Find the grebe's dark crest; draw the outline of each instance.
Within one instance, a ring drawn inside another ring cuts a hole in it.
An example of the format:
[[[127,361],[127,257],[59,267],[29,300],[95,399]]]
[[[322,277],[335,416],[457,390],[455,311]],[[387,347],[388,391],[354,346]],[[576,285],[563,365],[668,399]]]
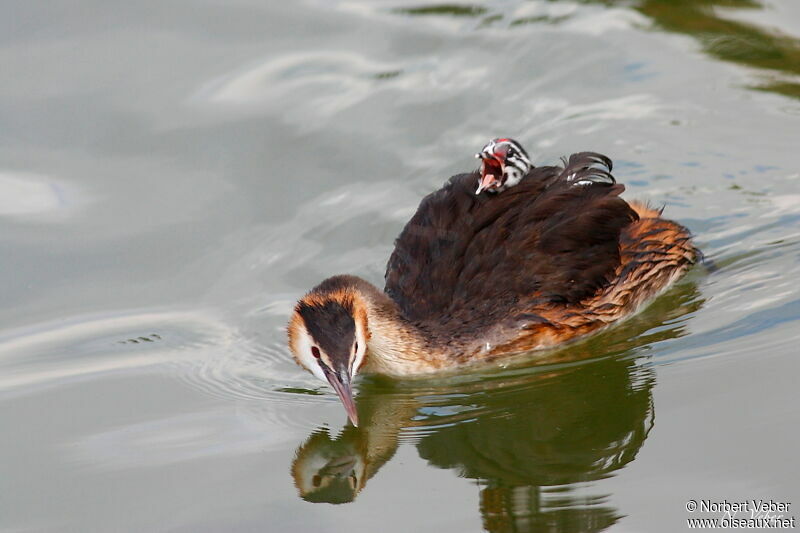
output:
[[[346,275],[329,278],[310,291],[296,305],[288,327],[289,345],[296,361],[335,389],[353,423],[358,424],[351,381],[359,371],[408,376],[458,368],[471,363],[491,361],[512,354],[550,347],[600,329],[631,314],[685,272],[698,257],[687,230],[644,204],[628,203],[619,196],[624,189],[611,174],[612,162],[605,156],[590,152],[574,153],[559,166],[534,167],[519,143],[510,139],[494,139],[478,155],[482,162],[480,171],[454,176],[439,190],[427,196],[395,242],[395,248],[387,264],[383,291],[361,278]]]

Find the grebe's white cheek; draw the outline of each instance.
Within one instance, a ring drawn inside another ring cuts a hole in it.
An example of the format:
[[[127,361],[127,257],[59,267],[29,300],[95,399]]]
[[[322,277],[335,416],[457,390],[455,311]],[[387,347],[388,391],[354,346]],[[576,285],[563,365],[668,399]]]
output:
[[[319,379],[326,383],[328,382],[317,359],[313,356],[312,351],[313,344],[311,339],[305,331],[300,331],[296,344],[297,355],[303,366],[314,374]]]
[[[358,349],[355,355],[352,367],[352,377],[357,374],[366,354],[367,348],[367,343],[365,331],[357,324],[356,331],[356,341],[358,344]]]

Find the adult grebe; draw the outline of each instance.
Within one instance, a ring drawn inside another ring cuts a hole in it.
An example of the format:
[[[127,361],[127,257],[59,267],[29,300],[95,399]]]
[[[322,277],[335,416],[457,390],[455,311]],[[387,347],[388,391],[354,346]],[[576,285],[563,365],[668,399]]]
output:
[[[698,254],[685,227],[661,217],[661,212],[642,204],[628,203],[618,196],[625,189],[611,176],[612,162],[605,156],[590,152],[577,153],[563,160],[563,166],[532,167],[526,151],[513,139],[493,139],[476,155],[482,160],[481,171],[453,176],[441,189],[425,197],[397,239],[386,269],[384,292],[359,277],[345,275],[330,277],[314,288],[296,304],[288,326],[288,343],[297,362],[334,388],[354,425],[358,422],[350,383],[358,371],[407,376],[458,368],[468,364],[555,345],[588,334],[635,312],[644,302],[668,286],[693,264]]]

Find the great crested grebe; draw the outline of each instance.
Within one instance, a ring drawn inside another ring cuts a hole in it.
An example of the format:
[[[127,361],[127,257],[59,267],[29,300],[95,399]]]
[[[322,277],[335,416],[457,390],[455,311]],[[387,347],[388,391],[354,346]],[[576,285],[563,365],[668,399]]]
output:
[[[667,287],[693,264],[698,254],[685,227],[661,217],[661,212],[641,203],[628,203],[619,197],[624,188],[611,176],[612,163],[608,157],[593,152],[574,153],[559,166],[533,167],[525,150],[513,139],[496,139],[489,142],[478,155],[482,162],[480,171],[453,176],[441,189],[425,197],[397,239],[387,266],[384,292],[358,276],[342,275],[330,277],[311,290],[296,304],[288,326],[288,343],[296,362],[333,387],[355,426],[358,420],[350,383],[359,371],[407,377],[462,367],[470,363],[492,361],[500,357],[553,346],[597,330],[635,312],[647,300]]]

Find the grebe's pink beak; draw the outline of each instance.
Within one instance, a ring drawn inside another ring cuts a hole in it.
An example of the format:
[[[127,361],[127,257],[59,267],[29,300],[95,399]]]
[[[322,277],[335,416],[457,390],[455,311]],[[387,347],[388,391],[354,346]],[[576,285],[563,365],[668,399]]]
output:
[[[323,368],[327,379],[341,401],[350,420],[356,428],[358,425],[358,415],[352,391],[351,378],[346,368],[342,368],[337,372],[330,370],[326,367]]]

